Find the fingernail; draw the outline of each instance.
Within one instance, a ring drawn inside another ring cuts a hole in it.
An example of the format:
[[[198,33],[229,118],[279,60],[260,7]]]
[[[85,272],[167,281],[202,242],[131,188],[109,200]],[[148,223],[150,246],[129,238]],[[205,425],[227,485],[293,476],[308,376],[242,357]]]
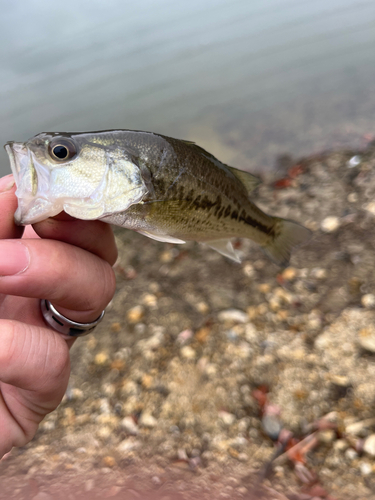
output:
[[[0,193],[8,191],[13,187],[15,183],[14,178],[12,174],[11,174],[4,177],[0,178]]]
[[[22,243],[18,241],[11,241],[0,241],[0,277],[6,276],[10,276],[20,274],[24,272],[28,268],[30,261],[30,256],[28,248]]]

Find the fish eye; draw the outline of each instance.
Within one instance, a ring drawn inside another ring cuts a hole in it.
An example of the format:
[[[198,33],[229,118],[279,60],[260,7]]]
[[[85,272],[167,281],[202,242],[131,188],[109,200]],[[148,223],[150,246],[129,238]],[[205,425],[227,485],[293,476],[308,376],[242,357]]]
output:
[[[77,153],[77,149],[73,142],[69,140],[60,138],[56,138],[49,143],[48,150],[51,157],[55,160],[60,162],[68,160],[73,158]]]

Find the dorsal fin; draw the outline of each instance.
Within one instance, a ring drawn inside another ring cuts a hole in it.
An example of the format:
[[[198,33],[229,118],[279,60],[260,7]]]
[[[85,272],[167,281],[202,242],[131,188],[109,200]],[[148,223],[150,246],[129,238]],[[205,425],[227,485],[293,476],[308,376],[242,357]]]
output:
[[[248,193],[249,194],[257,188],[262,181],[257,177],[247,172],[228,166],[227,168],[238,178],[245,187]]]
[[[217,166],[222,167],[229,169],[232,174],[239,179],[244,186],[248,194],[249,194],[256,189],[262,181],[257,177],[247,172],[237,169],[226,164],[217,159],[216,157],[199,146],[193,142],[184,140],[181,142],[183,142],[193,148],[198,152],[215,163]]]

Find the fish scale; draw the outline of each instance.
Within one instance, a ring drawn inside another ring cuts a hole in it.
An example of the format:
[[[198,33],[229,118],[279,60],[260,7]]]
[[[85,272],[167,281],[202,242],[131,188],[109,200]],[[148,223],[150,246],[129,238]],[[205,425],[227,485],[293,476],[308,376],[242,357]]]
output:
[[[248,238],[259,244],[276,263],[284,266],[288,264],[292,248],[306,241],[311,232],[295,222],[268,215],[259,209],[250,199],[252,191],[260,182],[256,177],[222,163],[210,153],[193,143],[149,132],[122,130],[82,133],[41,133],[25,143],[9,142],[5,147],[9,155],[17,186],[18,208],[15,215],[18,224],[30,224],[54,215],[64,210],[74,217],[84,219],[97,219],[137,231],[155,240],[181,244],[189,240],[204,242],[227,257],[240,261],[229,240],[234,237]]]

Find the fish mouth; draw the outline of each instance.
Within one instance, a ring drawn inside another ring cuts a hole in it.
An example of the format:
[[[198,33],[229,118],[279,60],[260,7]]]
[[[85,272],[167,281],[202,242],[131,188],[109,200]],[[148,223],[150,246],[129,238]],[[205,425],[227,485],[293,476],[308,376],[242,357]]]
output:
[[[20,181],[20,175],[22,167],[22,163],[24,163],[25,159],[28,159],[28,153],[24,143],[20,143],[9,141],[4,147],[9,157],[12,172],[17,186],[19,185]]]

